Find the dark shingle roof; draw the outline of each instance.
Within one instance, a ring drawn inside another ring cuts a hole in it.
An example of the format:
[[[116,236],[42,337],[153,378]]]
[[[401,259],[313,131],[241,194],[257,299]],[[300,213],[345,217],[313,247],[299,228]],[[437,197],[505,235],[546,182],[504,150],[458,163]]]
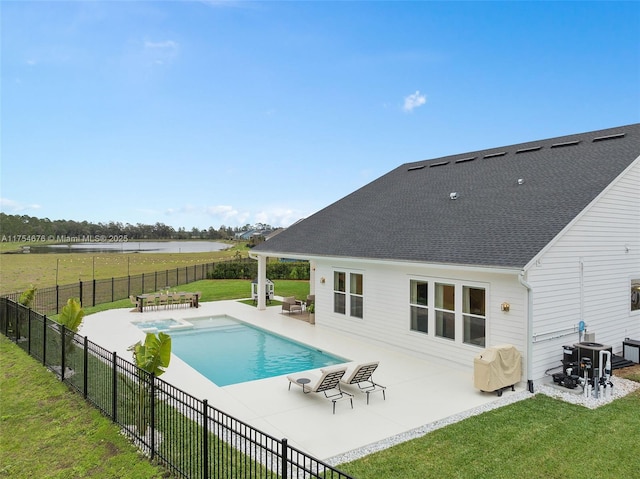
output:
[[[291,227],[254,249],[282,256],[289,254],[365,258],[386,260],[507,267],[523,267],[640,155],[640,124],[626,126],[405,164]],[[451,192],[458,192],[458,199],[450,200]]]

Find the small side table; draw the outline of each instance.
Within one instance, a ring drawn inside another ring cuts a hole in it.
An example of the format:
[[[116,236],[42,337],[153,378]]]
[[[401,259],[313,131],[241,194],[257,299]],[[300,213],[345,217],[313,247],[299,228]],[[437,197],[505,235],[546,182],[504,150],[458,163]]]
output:
[[[305,385],[311,382],[310,379],[306,378],[300,378],[295,381],[299,384],[302,385],[303,392],[306,393],[311,391],[305,391]]]

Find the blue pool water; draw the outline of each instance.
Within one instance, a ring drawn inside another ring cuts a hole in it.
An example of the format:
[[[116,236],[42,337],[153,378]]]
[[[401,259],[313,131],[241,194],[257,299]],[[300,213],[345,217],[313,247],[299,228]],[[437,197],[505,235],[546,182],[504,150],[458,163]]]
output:
[[[193,329],[171,332],[172,344],[172,353],[217,385],[224,386],[298,372],[348,362],[348,360],[309,347],[227,316],[219,316],[210,318],[187,319],[193,325]]]
[[[173,319],[162,319],[160,320],[149,320],[137,322],[135,324],[139,329],[146,330],[151,329],[155,329],[159,331],[167,332],[172,326],[176,326],[181,324],[179,322]]]

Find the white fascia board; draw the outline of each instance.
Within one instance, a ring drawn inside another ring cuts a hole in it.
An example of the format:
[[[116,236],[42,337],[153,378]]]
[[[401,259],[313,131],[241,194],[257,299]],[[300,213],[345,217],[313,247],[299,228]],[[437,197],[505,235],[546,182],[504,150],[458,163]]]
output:
[[[345,262],[367,264],[393,265],[398,266],[407,265],[412,267],[433,268],[456,271],[468,271],[488,273],[513,274],[517,276],[523,269],[519,267],[507,267],[476,265],[472,265],[441,263],[431,263],[408,261],[377,259],[362,257],[348,257],[330,256],[308,255],[295,254],[282,252],[263,252],[258,255],[265,256],[312,261],[335,262]],[[250,256],[255,255],[250,252]]]

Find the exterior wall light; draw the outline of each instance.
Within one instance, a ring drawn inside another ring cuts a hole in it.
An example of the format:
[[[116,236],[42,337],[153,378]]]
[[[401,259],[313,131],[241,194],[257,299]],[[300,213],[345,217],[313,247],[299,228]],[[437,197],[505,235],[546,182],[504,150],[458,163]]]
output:
[[[324,279],[326,278],[322,277],[320,279],[320,283],[323,284],[324,284],[326,280]]]
[[[503,302],[501,305],[501,311],[505,312],[509,312],[510,310],[510,304],[507,302]]]

